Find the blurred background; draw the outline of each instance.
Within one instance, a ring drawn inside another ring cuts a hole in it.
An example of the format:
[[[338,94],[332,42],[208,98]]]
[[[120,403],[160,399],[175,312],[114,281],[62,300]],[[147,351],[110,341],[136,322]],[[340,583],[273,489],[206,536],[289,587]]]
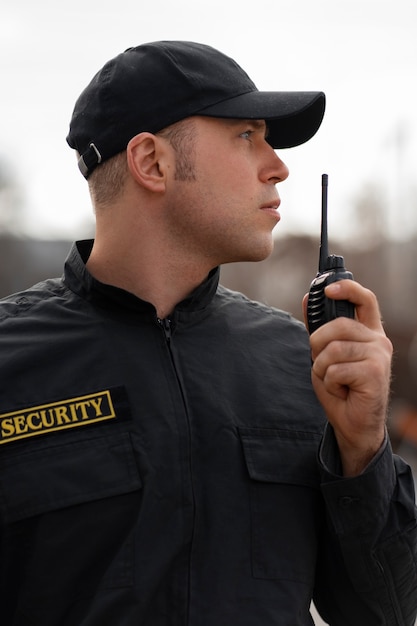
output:
[[[236,59],[262,90],[325,90],[328,108],[321,129],[311,141],[300,147],[279,152],[291,171],[289,179],[280,186],[282,222],[277,226],[275,253],[264,263],[225,266],[222,271],[222,283],[301,317],[301,300],[317,270],[320,221],[321,173],[329,174],[329,226],[330,252],[342,255],[356,279],[378,293],[386,329],[395,347],[392,403],[389,424],[394,447],[413,465],[417,476],[417,150],[417,5],[414,0],[314,0],[263,0],[232,3],[216,0],[204,4],[194,0],[161,0],[157,3],[130,0],[57,3],[52,0],[16,0],[2,3],[0,26],[1,111],[0,120],[0,296],[19,290],[43,278],[62,273],[63,262],[73,240],[94,236],[94,222],[86,183],[78,171],[75,158],[65,141],[74,101],[95,73],[106,61],[128,47],[159,39],[188,39],[210,44]]]

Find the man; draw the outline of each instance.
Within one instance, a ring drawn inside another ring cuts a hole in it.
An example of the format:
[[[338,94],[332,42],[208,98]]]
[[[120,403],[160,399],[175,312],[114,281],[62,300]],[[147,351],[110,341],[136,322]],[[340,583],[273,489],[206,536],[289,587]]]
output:
[[[96,241],[76,243],[68,258],[63,279],[49,280],[24,293],[6,298],[0,306],[0,362],[3,391],[0,400],[1,611],[4,623],[11,626],[273,626],[311,626],[309,609],[312,597],[324,619],[332,625],[413,625],[417,608],[416,523],[412,477],[406,464],[393,455],[385,432],[392,346],[383,331],[375,295],[351,280],[328,287],[328,297],[349,300],[356,306],[356,319],[339,318],[319,328],[309,339],[304,326],[287,315],[218,286],[218,265],[229,262],[265,259],[273,248],[272,230],[280,218],[277,186],[289,172],[274,150],[306,142],[318,129],[325,109],[323,93],[261,93],[234,61],[208,46],[187,42],[156,42],[128,50],[105,65],[78,99],[67,138],[88,181],[97,221]]]

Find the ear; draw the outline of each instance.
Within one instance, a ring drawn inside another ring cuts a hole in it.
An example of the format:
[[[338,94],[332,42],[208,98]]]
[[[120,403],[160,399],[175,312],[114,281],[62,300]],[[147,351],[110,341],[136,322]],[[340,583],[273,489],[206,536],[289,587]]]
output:
[[[166,187],[166,176],[167,172],[169,155],[167,154],[166,145],[155,134],[144,132],[133,137],[130,141],[127,147],[127,160],[129,169],[132,176],[139,185],[153,192],[164,192]]]

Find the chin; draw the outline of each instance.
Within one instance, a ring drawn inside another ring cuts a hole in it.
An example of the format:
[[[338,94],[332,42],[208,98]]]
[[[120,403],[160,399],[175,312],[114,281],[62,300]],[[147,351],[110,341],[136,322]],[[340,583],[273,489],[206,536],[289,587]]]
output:
[[[258,262],[264,260],[270,256],[274,248],[274,239],[271,235],[267,237],[253,237],[249,240],[241,241],[240,245],[232,240],[230,240],[227,252],[223,247],[223,255],[219,255],[219,257],[223,256],[223,258],[217,258],[220,260],[219,265],[231,263],[244,262]],[[234,242],[236,245],[232,246]]]
[[[248,261],[258,262],[264,260],[270,256],[273,250],[274,246],[273,238],[272,237],[266,241],[260,242],[255,242],[251,249],[247,250],[246,258],[243,260]]]
[[[267,248],[266,247],[262,249],[258,247],[247,251],[237,255],[233,257],[230,257],[221,264],[227,263],[242,262],[259,262],[264,260],[268,258],[271,254],[273,250],[273,244]]]

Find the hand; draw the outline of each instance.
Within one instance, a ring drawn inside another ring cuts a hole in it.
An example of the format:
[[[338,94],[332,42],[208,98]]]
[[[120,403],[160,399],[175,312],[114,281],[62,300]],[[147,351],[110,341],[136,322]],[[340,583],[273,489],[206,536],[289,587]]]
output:
[[[341,317],[325,324],[313,333],[310,338],[312,361],[312,381],[316,394],[326,413],[328,420],[332,424],[338,444],[345,476],[355,476],[362,472],[379,449],[385,437],[385,427],[390,385],[392,346],[383,329],[378,305],[375,295],[355,281],[343,280],[326,286],[326,296],[335,299],[345,299],[351,301],[356,306],[356,320]],[[307,295],[303,301],[304,315],[306,319]]]

